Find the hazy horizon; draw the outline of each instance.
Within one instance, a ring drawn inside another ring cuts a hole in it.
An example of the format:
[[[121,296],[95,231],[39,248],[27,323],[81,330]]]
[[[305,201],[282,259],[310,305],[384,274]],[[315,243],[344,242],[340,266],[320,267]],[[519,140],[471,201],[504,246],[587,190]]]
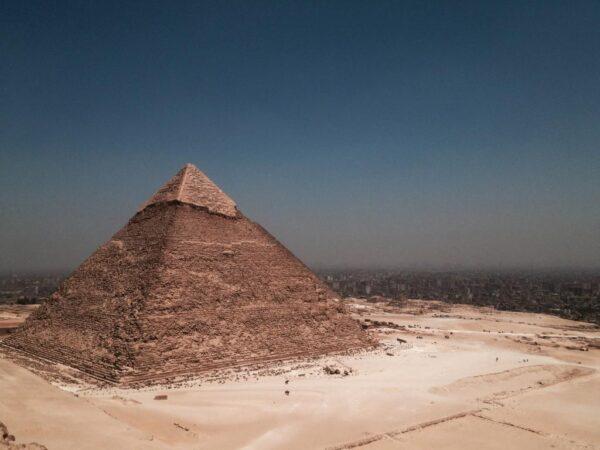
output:
[[[6,2],[0,7],[1,101],[0,110],[0,272],[72,270],[128,221],[149,196],[188,162],[195,164],[236,201],[243,213],[266,228],[311,268],[354,267],[600,269],[600,3],[591,1],[561,2],[381,2],[264,2],[260,7],[244,2],[181,2],[174,8],[158,4]]]
[[[519,266],[509,267],[479,266],[475,267],[457,266],[373,266],[349,266],[340,265],[336,266],[309,266],[315,273],[320,274],[339,272],[389,273],[440,274],[480,274],[521,275],[560,275],[570,276],[579,274],[587,276],[595,276],[600,275],[600,267],[531,267]],[[23,277],[35,277],[44,276],[67,277],[78,267],[74,267],[59,269],[33,269],[0,271],[0,277],[8,277],[12,276]]]

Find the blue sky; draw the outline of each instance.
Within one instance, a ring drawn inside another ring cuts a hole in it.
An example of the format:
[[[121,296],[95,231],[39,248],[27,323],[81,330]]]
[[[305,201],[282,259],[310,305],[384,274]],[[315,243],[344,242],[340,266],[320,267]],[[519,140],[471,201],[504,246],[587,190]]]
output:
[[[194,163],[235,199],[243,212],[266,227],[310,266],[481,267],[600,267],[600,3],[595,1],[481,2],[286,2],[108,2],[4,2],[0,5],[0,270],[72,269],[127,221],[137,207],[186,162]]]

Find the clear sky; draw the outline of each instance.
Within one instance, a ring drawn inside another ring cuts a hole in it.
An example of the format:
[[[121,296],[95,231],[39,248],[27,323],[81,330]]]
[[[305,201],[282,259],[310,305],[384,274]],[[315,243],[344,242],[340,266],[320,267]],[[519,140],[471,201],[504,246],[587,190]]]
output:
[[[105,1],[1,1],[0,7],[0,270],[72,269],[129,220],[138,206],[187,162],[194,163],[235,199],[243,212],[267,228],[310,266],[475,267],[600,267],[600,1],[414,1],[323,1],[115,2]]]

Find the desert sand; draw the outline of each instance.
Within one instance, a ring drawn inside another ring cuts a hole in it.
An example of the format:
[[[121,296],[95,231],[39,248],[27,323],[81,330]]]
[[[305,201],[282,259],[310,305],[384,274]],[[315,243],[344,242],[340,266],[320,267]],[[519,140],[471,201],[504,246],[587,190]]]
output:
[[[23,358],[18,361],[4,353],[0,357],[0,419],[19,442],[37,442],[51,449],[95,449],[118,448],[153,449],[225,449],[232,448],[255,449],[432,449],[543,449],[600,448],[600,330],[594,325],[538,314],[503,312],[482,308],[411,300],[400,307],[351,299],[350,310],[381,343],[378,349],[207,374],[199,378],[176,380],[173,384],[127,389],[77,382],[69,376],[72,370],[56,364],[52,370]],[[13,323],[27,314],[1,313]]]
[[[0,308],[0,338],[4,335],[8,334],[9,331],[13,330],[21,324],[32,312],[36,310],[39,305],[2,305]]]

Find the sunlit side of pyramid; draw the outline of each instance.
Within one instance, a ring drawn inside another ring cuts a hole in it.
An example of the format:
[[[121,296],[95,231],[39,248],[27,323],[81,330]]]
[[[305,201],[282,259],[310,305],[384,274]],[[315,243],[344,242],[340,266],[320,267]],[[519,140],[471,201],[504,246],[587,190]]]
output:
[[[221,368],[300,356],[309,356],[368,346],[372,343],[356,321],[349,317],[337,297],[305,266],[263,228],[242,215],[234,202],[193,165],[187,165],[155,194],[125,226],[86,260],[60,287],[51,300],[37,310],[18,331],[4,341],[6,345],[30,354],[74,367],[98,378],[115,382],[149,381]]]

